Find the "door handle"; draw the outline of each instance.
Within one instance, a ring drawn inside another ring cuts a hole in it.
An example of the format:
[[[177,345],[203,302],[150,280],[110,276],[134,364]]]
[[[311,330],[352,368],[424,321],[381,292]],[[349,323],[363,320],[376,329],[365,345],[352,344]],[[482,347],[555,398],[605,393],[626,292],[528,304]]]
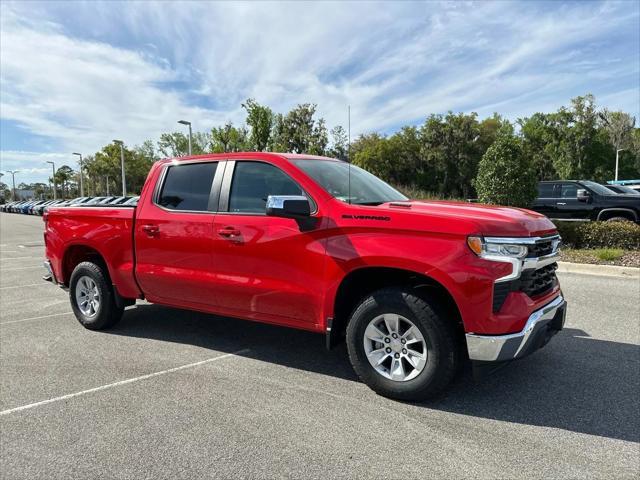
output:
[[[566,203],[564,202],[557,202],[557,205],[566,205]]]
[[[158,235],[159,233],[159,227],[156,225],[144,225],[143,224],[142,229],[148,236],[153,237]]]
[[[218,229],[218,234],[223,237],[225,238],[232,239],[237,239],[239,238],[241,234],[240,230],[237,229],[233,227],[225,227],[219,230]]]

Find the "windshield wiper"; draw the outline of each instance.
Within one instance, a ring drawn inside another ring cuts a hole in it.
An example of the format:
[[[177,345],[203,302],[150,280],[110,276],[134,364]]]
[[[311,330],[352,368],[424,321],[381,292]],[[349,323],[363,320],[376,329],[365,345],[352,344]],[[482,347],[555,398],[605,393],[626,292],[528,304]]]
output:
[[[354,202],[352,203],[356,205],[369,206],[378,206],[384,203],[388,203],[384,201],[371,201],[369,202]]]

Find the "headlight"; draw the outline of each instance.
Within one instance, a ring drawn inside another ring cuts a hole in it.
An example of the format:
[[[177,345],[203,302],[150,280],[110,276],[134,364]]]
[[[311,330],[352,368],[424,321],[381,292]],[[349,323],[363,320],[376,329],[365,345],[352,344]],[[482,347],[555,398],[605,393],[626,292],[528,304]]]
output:
[[[526,257],[528,250],[527,246],[518,244],[490,242],[485,241],[482,237],[476,236],[471,236],[467,238],[467,243],[470,249],[477,255],[482,258],[491,257],[503,257],[518,258],[520,259]]]

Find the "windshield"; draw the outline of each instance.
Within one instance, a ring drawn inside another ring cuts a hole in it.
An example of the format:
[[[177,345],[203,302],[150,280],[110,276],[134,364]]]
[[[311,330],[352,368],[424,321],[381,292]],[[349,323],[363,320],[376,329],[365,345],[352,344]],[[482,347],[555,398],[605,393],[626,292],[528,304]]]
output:
[[[580,183],[587,187],[597,194],[602,195],[616,195],[616,193],[600,184],[590,181],[581,181]]]
[[[352,164],[349,174],[349,164],[341,161],[306,159],[293,159],[290,161],[308,175],[330,194],[341,201],[361,205],[377,205],[388,202],[409,200],[405,196],[386,183],[370,173]]]

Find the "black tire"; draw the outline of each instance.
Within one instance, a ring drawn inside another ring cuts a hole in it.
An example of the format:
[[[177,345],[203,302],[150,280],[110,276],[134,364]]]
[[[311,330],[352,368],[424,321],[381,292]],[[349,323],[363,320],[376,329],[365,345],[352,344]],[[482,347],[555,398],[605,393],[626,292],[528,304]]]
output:
[[[606,222],[630,222],[631,220],[625,217],[619,216],[615,216],[617,217],[612,217],[607,219]]]
[[[91,262],[82,262],[76,266],[71,276],[69,292],[71,305],[74,313],[79,322],[86,328],[92,330],[100,330],[109,328],[113,326],[121,319],[124,309],[117,306],[112,286],[109,279],[108,272],[104,271],[102,267]],[[82,277],[89,277],[95,284],[98,290],[100,297],[99,305],[94,315],[85,315],[81,310],[76,299],[76,290],[78,282]]]
[[[378,394],[395,399],[409,401],[420,401],[440,394],[449,384],[457,372],[460,361],[460,345],[456,338],[453,319],[447,319],[440,306],[436,301],[424,295],[420,295],[408,288],[384,288],[373,293],[364,299],[353,312],[347,327],[346,337],[349,356],[352,366],[362,381]],[[400,315],[411,321],[420,331],[425,340],[427,351],[427,359],[423,370],[414,378],[404,381],[391,380],[376,371],[367,358],[364,345],[364,336],[366,328],[372,320],[386,313],[392,313]]]

